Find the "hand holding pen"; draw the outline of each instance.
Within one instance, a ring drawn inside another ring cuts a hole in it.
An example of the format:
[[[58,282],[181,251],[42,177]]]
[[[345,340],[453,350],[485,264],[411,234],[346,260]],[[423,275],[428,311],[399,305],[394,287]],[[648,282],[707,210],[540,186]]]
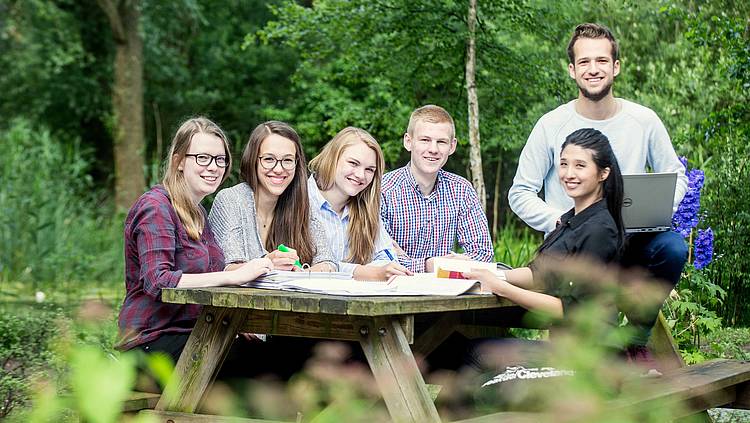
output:
[[[277,249],[267,254],[267,257],[273,262],[275,270],[298,270],[302,268],[297,251],[284,245],[285,244],[280,244]]]

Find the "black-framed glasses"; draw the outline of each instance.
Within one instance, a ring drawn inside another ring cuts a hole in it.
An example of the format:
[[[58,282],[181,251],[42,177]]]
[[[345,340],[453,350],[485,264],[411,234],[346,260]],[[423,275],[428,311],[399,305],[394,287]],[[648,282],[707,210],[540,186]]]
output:
[[[281,164],[282,169],[289,171],[294,170],[297,163],[297,159],[290,157],[285,157],[278,160],[275,156],[269,155],[264,155],[259,157],[259,160],[262,167],[267,170],[271,170],[275,168],[277,164]]]
[[[217,166],[221,168],[227,167],[229,162],[226,155],[217,155],[215,156],[207,154],[202,153],[200,154],[185,154],[186,157],[194,157],[197,165],[202,166],[209,166],[213,160],[215,161]]]

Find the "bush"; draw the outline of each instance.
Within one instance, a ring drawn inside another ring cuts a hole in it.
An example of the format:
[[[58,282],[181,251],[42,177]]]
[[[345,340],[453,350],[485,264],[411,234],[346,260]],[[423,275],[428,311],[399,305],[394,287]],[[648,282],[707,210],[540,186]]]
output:
[[[34,128],[25,120],[15,120],[8,129],[0,132],[0,178],[3,182],[0,194],[0,254],[0,282],[15,281],[22,282],[32,289],[39,290],[44,284],[53,283],[56,289],[67,288],[70,281],[95,280],[111,280],[122,273],[122,255],[121,224],[109,217],[110,210],[101,200],[101,196],[93,187],[92,179],[88,174],[90,159],[85,151],[80,150],[78,142],[62,143],[52,137],[48,130]]]
[[[0,347],[0,418],[4,418],[15,409],[24,406],[29,400],[32,390],[32,381],[38,374],[48,374],[56,361],[52,349],[59,313],[47,311],[21,314],[3,312],[0,317]]]

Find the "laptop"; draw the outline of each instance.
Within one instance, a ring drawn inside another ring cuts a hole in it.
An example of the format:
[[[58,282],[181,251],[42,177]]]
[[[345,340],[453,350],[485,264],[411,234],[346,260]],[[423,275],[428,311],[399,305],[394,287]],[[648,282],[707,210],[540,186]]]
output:
[[[648,173],[644,174],[631,174],[623,175],[624,200],[622,210],[622,216],[626,233],[659,232],[671,230],[671,223],[673,211],[673,204],[677,178],[677,173]]]

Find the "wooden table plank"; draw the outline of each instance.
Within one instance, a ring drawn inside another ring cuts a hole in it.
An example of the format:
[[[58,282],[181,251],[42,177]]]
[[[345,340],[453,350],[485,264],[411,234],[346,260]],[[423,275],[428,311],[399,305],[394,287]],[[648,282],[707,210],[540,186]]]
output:
[[[240,332],[269,334],[274,335],[354,341],[360,341],[360,328],[368,323],[359,316],[345,316],[317,313],[302,313],[295,311],[249,310],[244,322],[240,328]],[[414,332],[413,316],[401,316],[399,319],[408,342],[413,342]]]
[[[434,296],[382,297],[350,297],[308,293],[256,289],[252,288],[235,288],[224,287],[195,289],[176,288],[162,289],[162,301],[182,304],[186,303],[219,306],[227,306],[250,309],[285,311],[295,311],[307,313],[321,313],[363,316],[380,316],[414,314],[441,311],[457,311],[491,309],[514,305],[509,301],[494,296],[480,295],[464,295],[456,297]]]

